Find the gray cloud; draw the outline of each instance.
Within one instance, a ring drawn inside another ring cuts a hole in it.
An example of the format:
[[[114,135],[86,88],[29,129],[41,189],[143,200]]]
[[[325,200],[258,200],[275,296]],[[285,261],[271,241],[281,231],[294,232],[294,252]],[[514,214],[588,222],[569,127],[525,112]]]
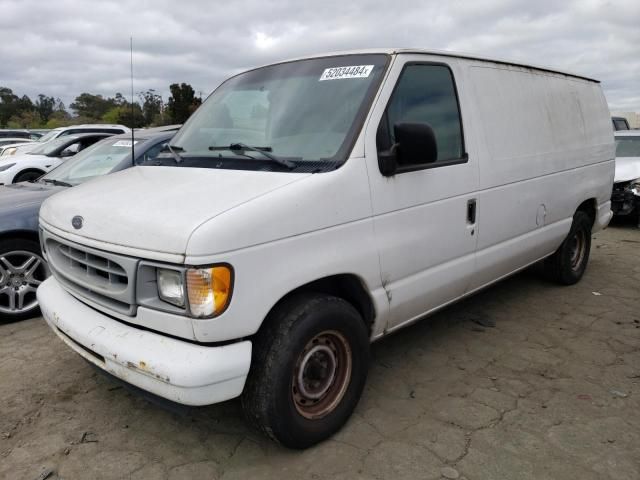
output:
[[[0,31],[1,85],[34,97],[39,93],[60,97],[67,105],[81,92],[100,93],[108,96],[129,91],[129,36],[134,36],[135,90],[155,89],[167,97],[169,83],[186,82],[206,96],[226,77],[241,70],[278,60],[317,52],[376,47],[401,46],[460,51],[553,67],[600,79],[612,110],[640,110],[639,82],[640,74],[640,2],[633,0],[602,1],[596,0],[556,1],[542,0],[410,1],[327,0],[316,4],[290,0],[195,1],[141,0],[100,1],[60,0],[45,3],[37,0],[0,0]]]

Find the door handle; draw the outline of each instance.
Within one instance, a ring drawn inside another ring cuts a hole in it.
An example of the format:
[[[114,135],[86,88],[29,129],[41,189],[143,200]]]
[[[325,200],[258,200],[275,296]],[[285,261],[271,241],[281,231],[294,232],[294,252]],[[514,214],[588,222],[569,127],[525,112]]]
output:
[[[470,199],[467,203],[467,222],[472,225],[475,224],[476,220],[476,199]]]

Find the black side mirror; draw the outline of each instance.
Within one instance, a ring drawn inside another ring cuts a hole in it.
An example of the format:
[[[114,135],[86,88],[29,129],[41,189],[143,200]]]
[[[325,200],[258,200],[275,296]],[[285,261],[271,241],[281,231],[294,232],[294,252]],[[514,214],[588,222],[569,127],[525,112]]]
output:
[[[394,125],[394,131],[397,147],[397,156],[399,166],[432,163],[437,160],[437,146],[434,132],[430,125],[423,123],[399,123]]]
[[[389,177],[394,175],[397,171],[398,164],[397,159],[397,144],[394,144],[389,151],[378,152],[378,160],[380,172],[385,176]]]
[[[379,166],[381,173],[385,176],[393,176],[399,168],[432,163],[437,160],[437,144],[433,130],[427,123],[398,123],[394,125],[394,132],[396,143],[387,151],[378,153]]]

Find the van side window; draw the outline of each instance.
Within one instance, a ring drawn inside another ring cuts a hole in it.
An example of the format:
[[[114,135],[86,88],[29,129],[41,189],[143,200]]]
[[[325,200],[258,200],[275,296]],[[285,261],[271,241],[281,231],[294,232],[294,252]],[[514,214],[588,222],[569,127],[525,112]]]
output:
[[[438,153],[436,163],[464,159],[463,139],[460,114],[456,91],[452,74],[449,68],[443,65],[429,64],[408,64],[403,70],[388,105],[384,116],[377,132],[377,143],[378,151],[389,150],[395,142],[393,126],[398,123],[426,123],[433,129],[436,140]]]

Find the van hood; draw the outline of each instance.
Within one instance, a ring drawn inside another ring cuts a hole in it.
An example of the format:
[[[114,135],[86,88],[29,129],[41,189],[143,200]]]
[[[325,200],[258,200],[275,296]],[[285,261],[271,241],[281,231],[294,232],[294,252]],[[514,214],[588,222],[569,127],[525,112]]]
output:
[[[154,166],[136,167],[95,179],[51,197],[45,201],[40,210],[40,217],[43,222],[59,229],[91,240],[158,253],[184,255],[189,238],[198,226],[219,215],[267,194],[272,191],[305,178],[311,174]],[[71,222],[74,216],[81,216],[83,220],[81,229],[74,229]]]
[[[614,183],[616,183],[634,180],[640,178],[640,157],[617,157],[615,160],[615,172]]]

